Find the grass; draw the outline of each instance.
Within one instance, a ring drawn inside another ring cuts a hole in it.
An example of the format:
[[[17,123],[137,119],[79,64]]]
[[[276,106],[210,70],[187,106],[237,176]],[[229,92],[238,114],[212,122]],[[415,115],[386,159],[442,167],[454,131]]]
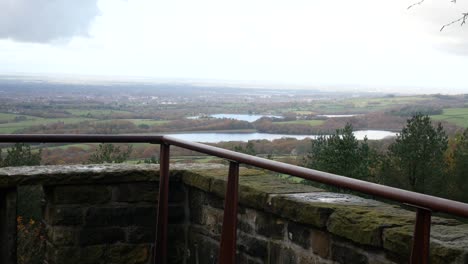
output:
[[[291,111],[297,114],[298,115],[312,115],[316,114],[316,113],[312,111],[302,110],[298,110],[294,111]]]
[[[297,120],[293,121],[289,121],[279,122],[274,122],[274,124],[279,124],[283,125],[292,124],[302,124],[312,126],[316,126],[320,125],[324,123],[324,120]]]
[[[27,119],[35,119],[39,117],[37,117],[26,115],[19,114],[5,113],[0,113],[0,122],[9,122],[14,121],[15,118],[21,116],[26,118]]]
[[[85,117],[89,115],[93,116],[94,117],[102,116],[106,116],[114,114],[133,114],[133,113],[128,111],[114,110],[105,110],[93,109],[89,110],[83,109],[66,109],[68,110],[66,111],[75,116],[80,116]]]
[[[28,128],[32,126],[51,124],[61,122],[65,122],[63,123],[68,124],[77,123],[90,120],[94,120],[95,119],[85,118],[42,118],[36,117],[24,121],[8,123],[0,124],[0,134],[14,133],[15,132],[22,129]]]
[[[156,125],[160,125],[165,124],[171,121],[164,120],[160,120],[144,119],[120,119],[122,120],[129,121],[135,124],[136,126],[144,124],[151,126]]]
[[[131,122],[135,125],[137,126],[140,125],[145,124],[149,126],[157,125],[161,125],[169,122],[171,121],[163,120],[144,119],[109,119],[107,120],[100,120],[95,122],[98,123],[111,123],[117,121],[126,121]]]
[[[434,115],[430,117],[435,120],[444,121],[455,124],[462,127],[467,128],[468,126],[468,108],[445,108],[447,109],[443,109],[443,113],[440,115]]]
[[[411,104],[417,102],[433,100],[433,97],[419,96],[398,96],[396,97],[392,97],[370,98],[356,98],[344,101],[344,103],[349,103],[355,108],[361,109],[365,109],[366,111],[373,110],[382,110],[400,105]]]
[[[92,144],[69,144],[65,145],[51,147],[47,147],[47,149],[51,150],[55,149],[59,149],[66,150],[71,147],[74,147],[79,148],[86,151],[91,149],[92,148]]]

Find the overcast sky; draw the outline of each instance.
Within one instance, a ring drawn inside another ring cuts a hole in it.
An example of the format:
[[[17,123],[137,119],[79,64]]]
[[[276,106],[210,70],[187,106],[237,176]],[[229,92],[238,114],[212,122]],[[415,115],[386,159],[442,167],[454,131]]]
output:
[[[468,92],[468,25],[461,27],[457,24],[439,31],[442,25],[460,17],[462,12],[468,12],[468,0],[454,4],[447,0],[429,0],[408,10],[408,6],[417,1],[403,0],[233,0],[160,0],[0,0],[0,73],[93,75],[114,76],[145,76],[157,79],[185,79],[298,84],[325,88],[381,90],[399,92],[453,93]]]

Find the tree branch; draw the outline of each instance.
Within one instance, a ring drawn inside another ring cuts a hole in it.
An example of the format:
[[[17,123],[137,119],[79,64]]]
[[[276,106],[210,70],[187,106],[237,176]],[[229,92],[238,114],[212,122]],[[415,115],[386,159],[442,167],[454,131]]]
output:
[[[456,23],[460,22],[460,26],[463,26],[466,22],[466,21],[468,18],[468,12],[466,13],[462,13],[462,17],[460,17],[460,18],[449,23],[442,26],[440,30],[441,31],[446,27]]]
[[[444,25],[441,27],[440,31],[442,31],[445,27],[450,26],[456,23],[460,22],[460,26],[463,26],[466,22],[468,19],[468,12],[466,13],[462,13],[462,17]],[[413,4],[407,7],[409,8],[406,9],[409,9],[417,5],[420,5],[426,1],[424,0],[420,0],[420,1]],[[451,0],[452,3],[456,3],[458,1],[456,0]]]
[[[407,7],[409,8],[406,9],[409,9],[417,5],[421,5],[424,1],[425,3],[425,0],[420,0],[420,1],[413,4]]]

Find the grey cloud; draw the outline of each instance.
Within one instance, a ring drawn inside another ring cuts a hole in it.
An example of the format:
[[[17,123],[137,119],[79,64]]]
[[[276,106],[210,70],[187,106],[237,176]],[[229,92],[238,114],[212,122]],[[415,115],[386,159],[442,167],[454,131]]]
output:
[[[94,18],[99,14],[99,10],[97,6],[97,0],[0,0],[0,38],[4,38],[25,42],[39,42],[43,43],[58,39],[63,39],[70,38],[74,36],[86,36],[90,25]]]

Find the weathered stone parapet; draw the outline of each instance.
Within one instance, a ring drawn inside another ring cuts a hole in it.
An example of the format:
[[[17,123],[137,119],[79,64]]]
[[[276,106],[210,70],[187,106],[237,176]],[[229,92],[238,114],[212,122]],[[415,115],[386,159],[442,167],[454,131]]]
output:
[[[346,194],[332,193],[307,185],[292,182],[262,170],[241,168],[239,184],[238,245],[238,263],[407,263],[410,251],[415,213],[390,204]],[[48,166],[11,168],[0,169],[0,189],[14,191],[17,185],[42,185],[45,193],[44,220],[47,230],[46,260],[49,264],[74,263],[150,263],[154,241],[158,190],[159,165],[139,165],[111,164],[106,165]],[[217,164],[170,164],[171,175],[169,199],[169,231],[170,263],[214,263],[217,259],[222,226],[224,199],[227,181],[228,167]],[[468,263],[468,225],[452,220],[433,216],[431,238],[431,263]],[[8,204],[3,196],[0,215],[10,212],[9,222],[11,226],[12,199]],[[6,229],[0,229],[0,238],[5,236]]]
[[[414,212],[389,204],[348,194],[331,193],[309,186],[286,181],[262,171],[243,169],[241,173],[239,190],[240,204],[238,240],[239,259],[244,263],[406,263],[409,258],[415,216]],[[220,236],[223,202],[227,181],[225,171],[211,171],[181,176],[186,185],[196,188],[189,188],[190,213],[191,217],[190,242],[196,244],[199,252],[192,255],[199,255],[203,251],[205,258],[214,254],[213,246]],[[468,263],[468,226],[457,221],[433,216],[431,238],[431,263]]]

